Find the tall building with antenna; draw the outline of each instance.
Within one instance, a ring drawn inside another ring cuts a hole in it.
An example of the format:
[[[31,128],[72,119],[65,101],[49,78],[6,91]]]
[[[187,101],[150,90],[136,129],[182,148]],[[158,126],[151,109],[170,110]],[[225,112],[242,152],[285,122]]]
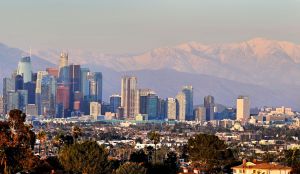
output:
[[[64,67],[68,66],[68,53],[62,52],[60,55],[59,66],[59,70]]]
[[[64,83],[68,83],[69,79],[69,74],[68,59],[68,53],[62,52],[60,56],[59,65],[59,81]]]
[[[17,75],[19,75],[23,76],[23,79],[24,83],[30,82],[32,79],[32,71],[31,58],[29,57],[25,57],[21,58],[18,64],[17,73]]]

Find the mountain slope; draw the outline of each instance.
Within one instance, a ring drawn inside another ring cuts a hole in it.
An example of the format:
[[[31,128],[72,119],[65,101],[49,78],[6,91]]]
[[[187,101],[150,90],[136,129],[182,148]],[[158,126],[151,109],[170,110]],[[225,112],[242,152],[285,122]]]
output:
[[[272,105],[276,106],[283,105],[295,107],[300,109],[300,95],[298,94],[300,89],[300,46],[291,43],[264,39],[262,38],[256,38],[248,41],[237,43],[213,45],[209,45],[193,42],[181,44],[173,47],[167,47],[155,49],[141,54],[133,55],[108,55],[78,50],[74,51],[69,51],[69,61],[72,63],[77,63],[89,68],[94,71],[102,71],[104,76],[104,96],[108,99],[109,95],[120,92],[120,80],[122,75],[126,74],[130,75],[132,74],[138,76],[139,86],[143,88],[153,88],[157,93],[163,97],[175,96],[183,85],[192,84],[194,87],[195,103],[202,103],[203,96],[210,94],[215,96],[218,102],[227,105],[234,105],[236,96],[241,95],[250,95],[252,106]],[[9,48],[0,44],[0,58],[7,64],[1,64],[0,75],[1,78],[10,74],[17,66],[18,59],[25,53],[18,49]],[[33,53],[38,56],[33,56],[33,67],[40,70],[57,63],[59,58],[59,51],[55,50],[35,50]]]
[[[282,106],[280,105],[290,106],[295,108],[299,108],[298,103],[300,103],[300,99],[299,86],[287,87],[284,89],[272,89],[256,85],[238,82],[206,75],[186,73],[169,69],[155,70],[145,70],[122,72],[110,72],[113,70],[103,69],[104,81],[104,98],[109,98],[108,94],[119,93],[121,81],[120,78],[124,75],[135,75],[138,79],[138,88],[149,88],[155,90],[160,97],[164,98],[169,97],[173,97],[180,91],[182,86],[187,85],[193,85],[194,91],[194,100],[196,104],[203,103],[203,97],[207,95],[213,95],[218,103],[224,104],[228,106],[235,106],[236,98],[239,95],[249,95],[251,100],[251,106],[263,106],[267,105],[272,106]]]
[[[241,82],[267,86],[271,86],[279,84],[286,85],[300,85],[300,78],[298,78],[300,71],[300,46],[288,42],[269,40],[261,38],[256,38],[245,42],[214,45],[207,45],[194,42],[186,43],[172,47],[157,48],[148,52],[132,56],[130,55],[111,55],[99,54],[92,52],[88,52],[77,50],[70,53],[70,59],[74,62],[84,64],[91,66],[104,66],[119,71],[133,71],[147,69],[157,70],[158,69],[173,69],[182,72],[204,74],[227,79]],[[53,56],[58,58],[58,52],[46,51],[37,51],[36,54],[48,60],[53,60]]]

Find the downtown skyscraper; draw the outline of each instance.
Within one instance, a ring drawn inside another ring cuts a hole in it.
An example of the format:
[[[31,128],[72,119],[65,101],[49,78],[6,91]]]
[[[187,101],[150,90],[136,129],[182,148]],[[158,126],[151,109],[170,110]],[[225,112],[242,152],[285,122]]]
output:
[[[184,92],[186,102],[185,111],[186,116],[185,116],[186,118],[184,119],[189,120],[194,120],[195,118],[194,119],[193,108],[193,87],[191,86],[183,86],[182,91],[183,94]]]
[[[121,107],[124,108],[124,118],[129,119],[134,119],[135,117],[139,112],[139,96],[137,88],[137,78],[132,76],[124,76],[121,81]]]
[[[58,68],[59,74],[59,81],[63,83],[68,83],[69,79],[69,74],[68,59],[68,53],[66,53],[62,52],[60,56],[59,63],[59,70]]]
[[[31,81],[32,79],[32,68],[31,61],[30,57],[24,57],[19,61],[17,71],[17,75],[21,75],[23,78],[23,82],[26,83]]]
[[[215,107],[214,97],[210,95],[206,96],[204,98],[204,106],[206,109],[206,121],[214,120],[214,105]]]
[[[185,121],[186,119],[186,96],[183,92],[179,92],[176,96],[177,106],[176,104],[177,114],[177,120],[181,121]]]

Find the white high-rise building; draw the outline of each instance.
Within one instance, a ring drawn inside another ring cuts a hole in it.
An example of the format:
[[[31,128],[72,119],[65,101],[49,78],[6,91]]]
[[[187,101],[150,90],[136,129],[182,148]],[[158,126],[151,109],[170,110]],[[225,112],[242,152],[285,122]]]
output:
[[[97,117],[101,115],[101,104],[97,102],[90,102],[90,115],[95,119],[93,120],[97,120]]]
[[[178,106],[178,113],[177,120],[181,121],[185,121],[186,119],[186,96],[183,92],[179,92],[176,97],[177,102]]]
[[[236,114],[236,118],[237,120],[245,122],[246,121],[250,118],[250,101],[248,96],[240,96],[237,98],[237,102],[236,107],[237,107]]]
[[[176,120],[176,99],[172,98],[167,98],[167,116],[168,120]]]
[[[48,72],[46,71],[38,71],[37,73],[36,88],[35,92],[40,94],[41,92],[42,80],[45,75],[48,75]]]
[[[30,57],[25,57],[21,58],[21,59],[18,64],[17,75],[22,75],[23,77],[24,84],[25,83],[30,82],[32,79],[32,70],[31,61]]]
[[[130,77],[126,76],[122,78],[121,85],[121,107],[124,108],[124,117],[127,119],[135,119],[135,117],[138,113],[139,115],[139,90],[137,90],[137,78],[135,77]]]

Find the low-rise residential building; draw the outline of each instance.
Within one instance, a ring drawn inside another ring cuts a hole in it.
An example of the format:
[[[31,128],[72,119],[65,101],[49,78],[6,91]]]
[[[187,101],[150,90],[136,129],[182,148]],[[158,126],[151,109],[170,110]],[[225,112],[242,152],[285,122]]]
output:
[[[290,174],[292,168],[285,166],[273,163],[258,163],[246,162],[242,162],[244,163],[238,166],[232,167],[233,171],[233,174]]]

